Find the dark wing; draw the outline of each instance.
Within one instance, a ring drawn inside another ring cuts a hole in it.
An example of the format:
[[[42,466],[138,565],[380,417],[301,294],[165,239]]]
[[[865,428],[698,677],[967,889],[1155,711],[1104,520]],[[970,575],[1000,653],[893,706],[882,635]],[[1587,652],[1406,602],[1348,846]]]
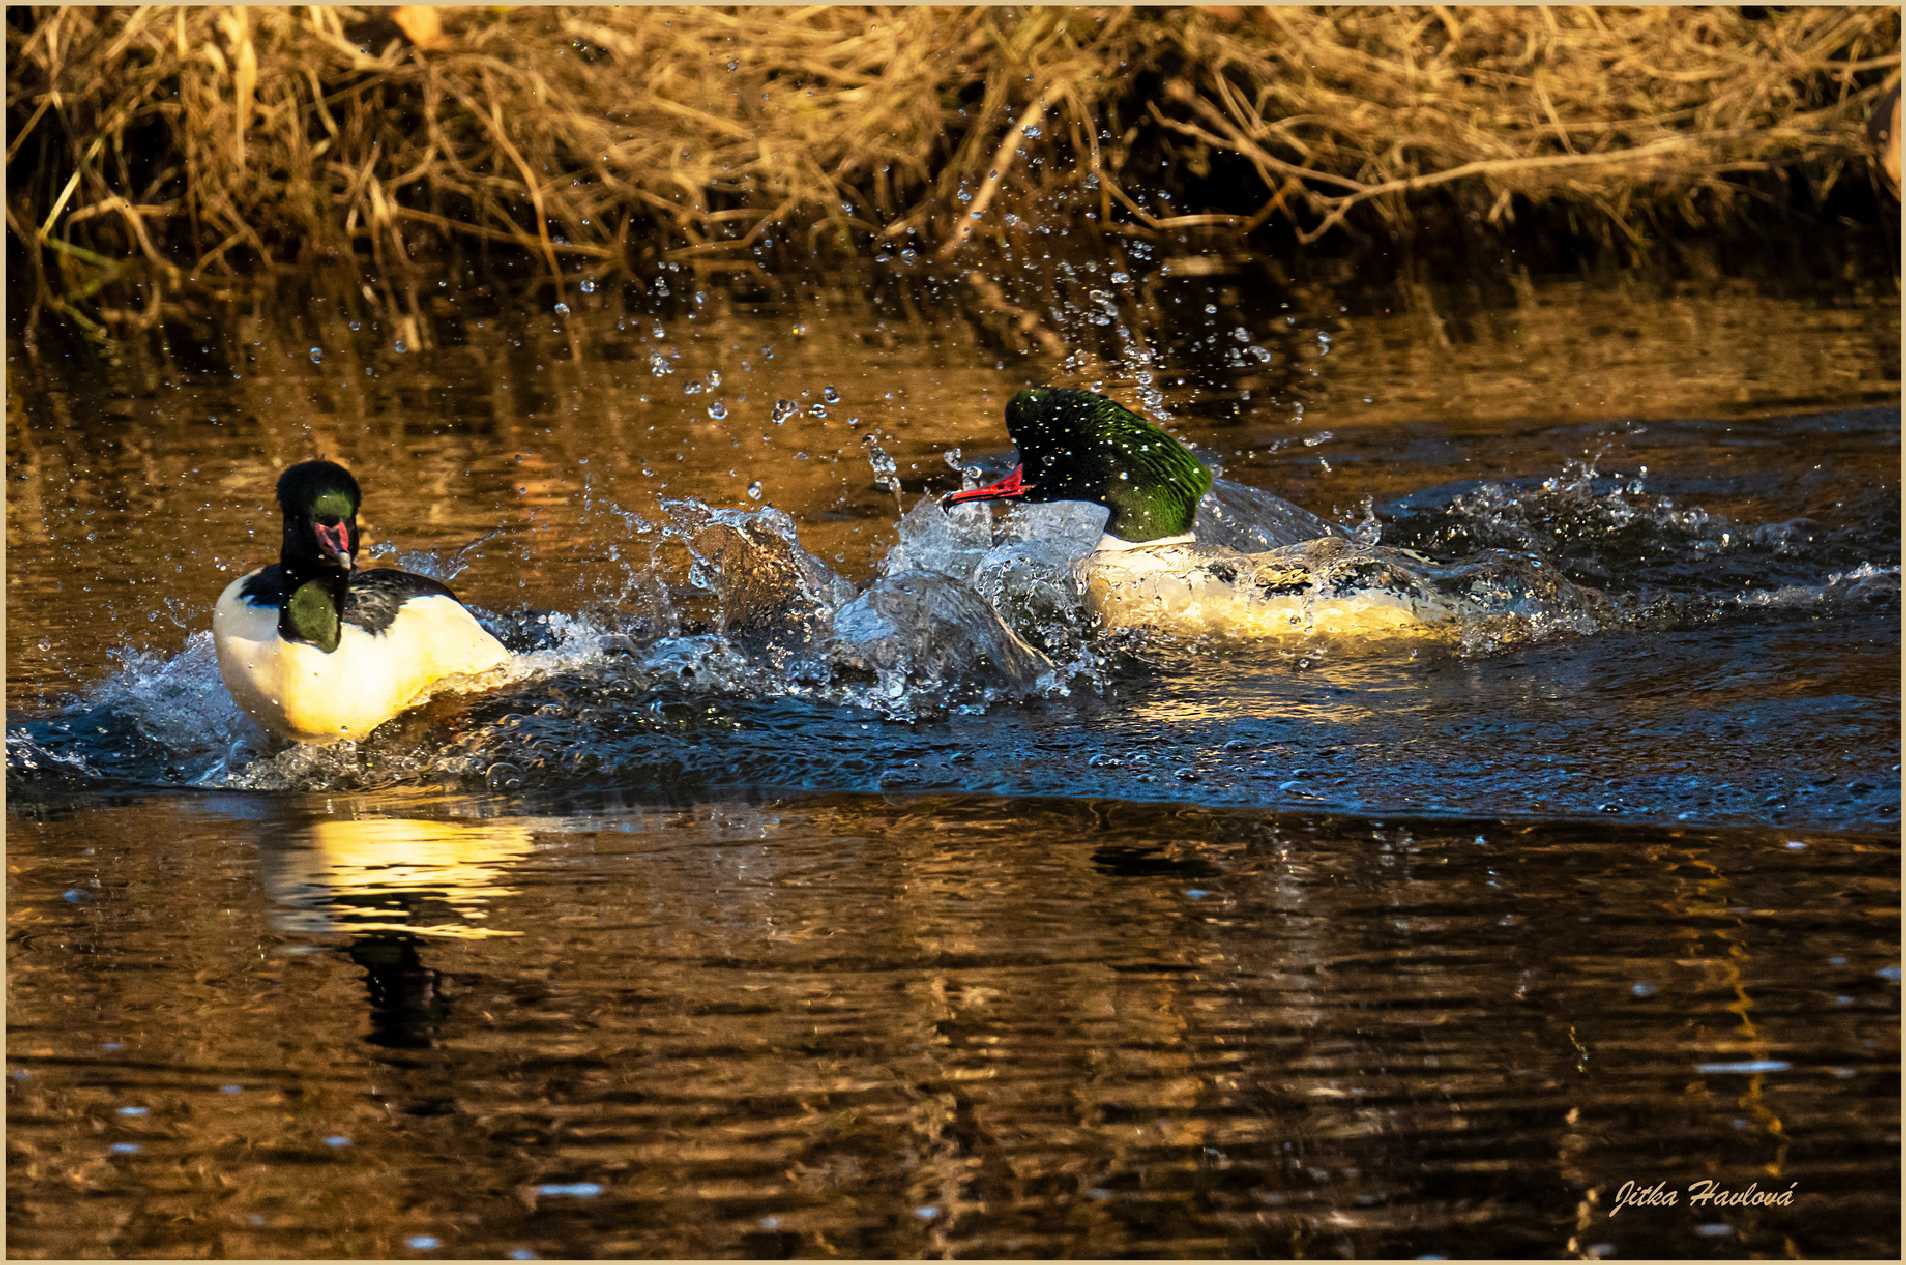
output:
[[[342,612],[343,621],[373,633],[380,633],[388,629],[405,601],[429,597],[446,597],[457,600],[451,589],[435,579],[395,569],[377,569],[353,574],[350,579]]]
[[[240,593],[241,598],[252,607],[281,608],[288,598],[291,590],[287,573],[281,565],[273,564],[259,570],[244,578]]]

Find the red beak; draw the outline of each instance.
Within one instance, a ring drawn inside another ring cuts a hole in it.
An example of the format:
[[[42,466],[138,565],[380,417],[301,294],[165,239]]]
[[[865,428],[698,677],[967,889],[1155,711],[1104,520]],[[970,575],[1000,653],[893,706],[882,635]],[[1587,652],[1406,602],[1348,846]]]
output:
[[[982,487],[955,492],[943,498],[943,508],[954,504],[973,501],[1020,498],[1032,489],[1024,481],[1023,463],[1015,466],[1011,472],[999,481]]]
[[[312,525],[320,548],[329,553],[345,568],[349,569],[352,564],[349,540],[349,524],[342,521],[332,526],[316,523]]]

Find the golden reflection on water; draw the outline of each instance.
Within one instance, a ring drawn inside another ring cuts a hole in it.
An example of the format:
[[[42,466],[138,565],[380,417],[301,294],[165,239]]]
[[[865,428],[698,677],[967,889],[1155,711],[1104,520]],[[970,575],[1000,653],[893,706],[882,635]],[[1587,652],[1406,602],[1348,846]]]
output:
[[[1896,896],[1887,855],[1817,835],[1798,853],[1774,836],[1296,819],[1125,803],[851,798],[484,819],[489,802],[464,800],[445,821],[413,817],[410,802],[337,796],[313,802],[168,800],[11,821],[9,1243],[25,1255],[391,1255],[425,1232],[455,1255],[974,1255],[1411,1255],[1484,1241],[1527,1256],[1610,1243],[1624,1254],[1700,1254],[1693,1218],[1607,1217],[1606,1195],[1625,1178],[1764,1177],[1772,1161],[1811,1198],[1806,1219],[1720,1210],[1743,1254],[1775,1250],[1791,1230],[1808,1250],[1888,1247],[1893,1187],[1879,1164],[1850,1178],[1833,1156],[1886,1140],[1870,1109],[1896,1064],[1896,990],[1875,972],[1892,953],[1835,899],[1849,872]],[[1751,1088],[1694,1069],[1747,1056],[1794,1062]],[[476,927],[503,914],[525,935],[429,937],[431,926]]]
[[[1421,706],[1420,696],[1407,688],[1417,664],[1433,657],[1438,663],[1452,658],[1441,647],[1399,649],[1391,642],[1362,648],[1345,642],[1316,641],[1295,649],[1215,644],[1216,653],[1247,654],[1255,661],[1278,661],[1294,676],[1300,675],[1307,689],[1280,694],[1276,701],[1277,715],[1291,723],[1355,726],[1396,708]],[[1221,691],[1175,688],[1181,680],[1201,681],[1193,664],[1186,664],[1186,677],[1169,677],[1164,688],[1156,688],[1125,701],[1120,711],[1132,721],[1150,725],[1178,727],[1225,722],[1263,713],[1266,701],[1247,689]]]
[[[295,832],[280,845],[265,845],[260,868],[272,905],[271,924],[279,931],[298,933],[349,932],[401,932],[430,937],[473,939],[521,934],[486,926],[492,903],[517,894],[508,881],[509,864],[530,854],[535,844],[529,831],[520,825],[407,818],[330,817]]]

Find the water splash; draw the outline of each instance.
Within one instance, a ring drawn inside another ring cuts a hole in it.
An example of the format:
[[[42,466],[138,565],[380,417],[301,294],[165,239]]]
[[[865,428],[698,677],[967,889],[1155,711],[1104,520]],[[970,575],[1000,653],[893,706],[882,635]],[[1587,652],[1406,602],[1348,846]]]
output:
[[[897,539],[860,587],[804,548],[795,521],[775,507],[717,508],[693,499],[663,499],[653,521],[585,490],[585,513],[614,516],[609,564],[592,571],[573,611],[476,612],[516,655],[498,687],[480,695],[442,694],[357,743],[279,750],[232,702],[220,683],[210,632],[192,632],[176,655],[123,651],[113,673],[51,714],[15,725],[7,734],[9,787],[27,792],[113,783],[278,791],[443,783],[511,790],[613,777],[684,787],[707,775],[709,735],[740,735],[763,767],[778,767],[773,727],[799,715],[809,727],[853,716],[910,723],[1070,697],[1107,698],[1138,674],[1188,654],[1220,673],[1230,653],[1205,642],[1225,627],[1131,629],[1108,626],[1095,551],[1106,511],[1083,504],[942,507],[923,496],[897,522]],[[1807,577],[1819,536],[1799,520],[1751,527],[1650,495],[1640,478],[1614,480],[1583,464],[1524,488],[1497,482],[1422,494],[1346,531],[1264,491],[1221,479],[1200,507],[1187,565],[1204,570],[1202,600],[1296,609],[1298,633],[1330,632],[1316,613],[1330,604],[1380,599],[1415,611],[1452,655],[1490,655],[1512,646],[1625,628],[1773,618],[1899,600],[1898,561],[1866,561]],[[1673,555],[1655,566],[1700,569],[1706,585],[1667,593],[1629,582],[1634,551]],[[404,568],[451,580],[477,561],[487,536],[448,554],[384,551]],[[1784,581],[1743,586],[1712,567],[1726,557],[1787,560]],[[1343,641],[1299,650],[1297,666],[1320,656],[1383,651]],[[1255,662],[1286,662],[1283,649],[1255,654]]]

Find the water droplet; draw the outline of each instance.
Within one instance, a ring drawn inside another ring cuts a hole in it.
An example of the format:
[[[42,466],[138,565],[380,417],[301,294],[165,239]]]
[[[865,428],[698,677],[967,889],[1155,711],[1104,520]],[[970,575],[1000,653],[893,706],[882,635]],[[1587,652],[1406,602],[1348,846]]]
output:
[[[133,1142],[116,1142],[110,1145],[111,1153],[119,1155],[129,1155],[138,1153],[141,1149],[140,1144]]]
[[[825,403],[830,404],[835,404],[839,402],[841,398],[840,393],[832,386],[824,386],[822,393],[822,398]]]
[[[714,401],[708,407],[708,415],[712,420],[719,421],[725,420],[728,414],[725,404],[719,401]]]
[[[879,444],[874,434],[864,435],[862,441],[869,449],[868,457],[877,486],[897,492],[898,484],[895,478],[897,471],[897,463]]]
[[[312,364],[321,364],[323,357],[322,349],[318,346],[314,345],[309,348],[309,358]]]
[[[406,341],[400,338],[395,340],[393,346],[396,353],[402,354],[408,351]]]
[[[762,485],[758,480],[750,483],[746,490],[748,497],[752,500],[760,500],[762,493]]]
[[[139,1117],[149,1114],[150,1109],[144,1106],[128,1105],[117,1108],[117,1114],[126,1117]]]
[[[594,293],[597,287],[596,282],[589,279],[584,279],[579,284],[579,288],[582,293],[589,294]]]
[[[543,1197],[595,1198],[603,1193],[603,1186],[592,1182],[578,1182],[574,1183],[551,1183],[538,1186],[537,1193]]]
[[[560,316],[567,316],[570,312],[569,306],[563,302],[557,302],[554,306],[554,313]]]
[[[433,1250],[440,1246],[440,1242],[436,1237],[426,1234],[417,1234],[406,1237],[404,1241],[405,1245],[413,1250],[422,1251]]]
[[[336,1149],[348,1147],[353,1144],[349,1137],[339,1134],[326,1136],[323,1140],[324,1145]]]

